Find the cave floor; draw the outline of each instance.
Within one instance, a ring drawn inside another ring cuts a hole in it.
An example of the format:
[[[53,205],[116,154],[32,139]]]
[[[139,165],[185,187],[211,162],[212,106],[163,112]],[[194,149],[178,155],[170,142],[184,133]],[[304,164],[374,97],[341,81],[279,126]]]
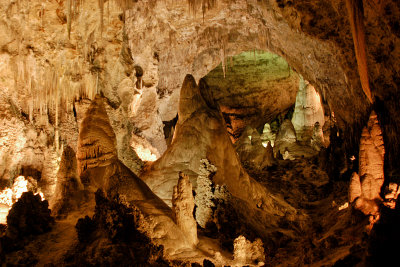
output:
[[[365,219],[355,217],[348,205],[348,182],[340,181],[330,181],[327,173],[319,168],[314,162],[315,158],[303,159],[291,160],[279,160],[278,164],[263,170],[255,170],[245,166],[249,174],[275,194],[281,195],[288,203],[297,209],[299,213],[305,214],[307,219],[301,224],[301,229],[294,238],[283,235],[286,229],[293,230],[293,226],[288,222],[282,221],[274,236],[280,236],[279,241],[267,249],[267,263],[271,266],[333,266],[337,261],[353,259],[355,253],[360,250],[365,232]]]

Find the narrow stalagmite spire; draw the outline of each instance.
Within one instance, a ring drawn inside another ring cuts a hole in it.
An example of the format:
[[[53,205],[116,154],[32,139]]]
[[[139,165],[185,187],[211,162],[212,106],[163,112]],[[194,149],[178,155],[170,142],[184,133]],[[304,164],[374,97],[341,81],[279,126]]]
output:
[[[178,226],[182,231],[185,235],[187,240],[191,245],[195,245],[198,243],[197,232],[197,226],[196,221],[193,216],[194,205],[194,198],[192,192],[192,185],[190,181],[188,176],[181,172],[180,171],[179,176],[178,184],[173,188],[172,205],[173,214],[176,222]]]

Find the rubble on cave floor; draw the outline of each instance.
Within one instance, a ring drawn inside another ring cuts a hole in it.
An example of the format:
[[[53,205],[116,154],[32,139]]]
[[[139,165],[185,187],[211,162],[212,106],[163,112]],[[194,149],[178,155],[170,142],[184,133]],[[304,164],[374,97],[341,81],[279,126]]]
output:
[[[245,165],[246,170],[253,178],[276,194],[281,196],[299,212],[304,213],[307,217],[302,227],[303,231],[293,239],[289,239],[284,235],[285,230],[294,227],[287,221],[282,219],[274,234],[281,237],[280,242],[274,249],[266,251],[267,258],[266,262],[272,266],[295,266],[305,264],[309,264],[313,266],[330,266],[339,261],[348,261],[356,263],[362,261],[361,251],[365,248],[365,233],[368,219],[352,209],[348,204],[348,181],[330,181],[328,175],[318,165],[316,157],[308,159],[296,159],[292,161],[278,160],[277,164],[263,170],[254,169]]]

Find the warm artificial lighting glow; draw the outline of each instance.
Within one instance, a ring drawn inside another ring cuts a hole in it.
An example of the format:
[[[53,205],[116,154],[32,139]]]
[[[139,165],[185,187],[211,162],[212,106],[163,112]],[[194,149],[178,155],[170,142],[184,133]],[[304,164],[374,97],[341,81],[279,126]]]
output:
[[[349,203],[347,202],[346,202],[337,209],[340,211],[346,209],[349,207]]]
[[[18,200],[22,195],[25,192],[29,191],[28,186],[28,180],[26,180],[24,176],[20,176],[15,179],[13,186],[11,188],[7,188],[0,192],[0,224],[5,224],[7,223],[6,218],[8,214],[9,211],[14,203],[18,201]],[[44,196],[42,192],[37,192],[39,193],[35,193],[40,195],[42,200],[44,200]]]
[[[157,160],[157,156],[151,153],[150,149],[149,148],[145,148],[141,145],[139,145],[134,148],[134,149],[137,154],[142,161],[153,161]]]

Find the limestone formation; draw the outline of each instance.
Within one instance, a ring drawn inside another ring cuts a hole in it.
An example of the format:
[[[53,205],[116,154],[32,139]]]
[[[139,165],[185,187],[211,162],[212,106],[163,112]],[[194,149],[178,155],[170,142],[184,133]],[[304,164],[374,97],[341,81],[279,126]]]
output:
[[[272,166],[274,162],[273,153],[272,148],[270,144],[265,147],[263,146],[262,141],[260,135],[257,130],[254,129],[249,126],[247,126],[240,137],[235,144],[235,148],[238,153],[240,158],[242,162],[250,167],[257,169],[263,169],[266,167]]]
[[[182,231],[190,244],[195,245],[198,243],[197,232],[197,225],[196,221],[193,216],[194,205],[194,199],[192,191],[192,185],[189,180],[189,177],[183,173],[179,173],[179,177],[178,184],[174,188],[172,199],[172,209],[174,217],[178,226]]]
[[[306,141],[310,139],[313,133],[313,129],[316,122],[323,126],[325,121],[324,116],[324,112],[321,103],[320,95],[316,92],[314,87],[307,81],[306,82],[302,76],[300,79],[299,89],[297,94],[296,99],[295,109],[293,114],[292,121],[294,128],[296,132],[297,140],[301,141],[305,140]]]
[[[376,113],[372,110],[367,126],[363,129],[360,142],[359,163],[359,173],[361,182],[362,196],[368,199],[381,199],[380,195],[381,187],[384,181],[384,157],[385,151],[382,134]]]
[[[385,200],[384,204],[390,208],[393,209],[397,208],[396,207],[397,200],[400,194],[400,188],[398,184],[394,183],[389,183],[385,191]]]
[[[312,134],[311,139],[311,145],[314,149],[318,151],[323,147],[325,147],[325,143],[324,136],[321,124],[318,122],[317,121],[314,125]]]
[[[195,215],[197,223],[203,228],[206,228],[207,223],[210,222],[213,214],[213,207],[215,207],[215,203],[213,201],[214,196],[211,177],[216,174],[217,168],[206,159],[202,159],[201,164],[199,168],[199,174],[197,178],[196,196],[195,197],[196,211]]]
[[[171,209],[164,203],[149,189],[147,185],[119,160],[116,149],[116,137],[111,126],[103,103],[104,99],[100,96],[96,96],[89,107],[81,124],[81,130],[79,136],[77,157],[78,173],[87,191],[96,192],[99,188],[105,192],[110,199],[117,195],[123,197],[126,201],[135,205],[143,215],[141,223],[145,231],[154,242],[158,244],[163,243],[166,254],[173,254],[178,250],[187,247],[188,245],[182,232],[174,222]]]
[[[384,157],[385,151],[382,134],[378,121],[376,113],[372,110],[367,126],[363,129],[360,142],[359,161],[359,175],[355,173],[353,174],[350,185],[349,193],[350,203],[355,201],[355,207],[367,215],[377,215],[379,212],[379,203],[382,199],[380,195],[381,190],[384,180]]]
[[[287,119],[288,120],[284,120],[280,127],[280,128],[276,137],[275,144],[278,145],[282,143],[293,143],[297,141],[295,128],[294,127],[291,121]]]
[[[205,81],[201,79],[198,87],[192,75],[187,75],[182,86],[179,107],[178,119],[172,143],[161,158],[154,162],[142,176],[142,178],[156,194],[167,202],[172,194],[172,190],[177,181],[177,177],[172,173],[182,171],[189,175],[193,182],[199,171],[201,160],[207,158],[218,170],[212,178],[213,183],[220,186],[225,185],[230,194],[246,202],[250,207],[264,210],[268,212],[272,211],[272,206],[281,205],[286,207],[290,213],[291,208],[283,201],[279,201],[275,198],[270,198],[268,191],[245,172],[234,149],[227,133],[223,118],[217,104],[213,101],[211,93]]]
[[[265,258],[264,249],[262,241],[258,238],[253,242],[251,242],[241,235],[234,240],[234,260],[236,264],[241,265],[253,264],[257,264],[262,267],[265,263]]]
[[[263,146],[267,147],[267,143],[271,143],[270,144],[273,148],[275,141],[276,137],[276,133],[274,133],[272,132],[270,124],[266,123],[264,126],[263,131],[261,137],[262,142]]]
[[[283,112],[290,108],[295,101],[298,88],[299,76],[296,72],[292,70],[286,61],[282,58],[270,52],[260,51],[248,51],[232,56],[227,63],[225,79],[222,65],[219,65],[205,76],[206,81],[213,93],[214,97],[220,106],[228,127],[228,132],[235,142],[241,135],[246,126],[250,126],[253,128],[260,128],[266,121],[270,121]],[[241,105],[242,101],[246,101],[246,105]]]
[[[352,203],[359,197],[362,195],[361,184],[359,175],[355,172],[352,175],[350,183],[349,192],[349,202]]]
[[[117,160],[116,141],[115,134],[110,124],[104,104],[104,99],[98,95],[97,95],[86,112],[86,115],[81,124],[80,129],[78,142],[77,159],[78,173],[82,174],[86,169],[90,169],[98,167],[103,167],[112,164]]]
[[[56,215],[66,213],[74,209],[76,209],[79,203],[79,192],[84,188],[78,175],[77,166],[76,154],[71,147],[68,146],[64,148],[59,170],[57,176],[57,183],[55,191],[55,196],[50,204],[53,215]]]

